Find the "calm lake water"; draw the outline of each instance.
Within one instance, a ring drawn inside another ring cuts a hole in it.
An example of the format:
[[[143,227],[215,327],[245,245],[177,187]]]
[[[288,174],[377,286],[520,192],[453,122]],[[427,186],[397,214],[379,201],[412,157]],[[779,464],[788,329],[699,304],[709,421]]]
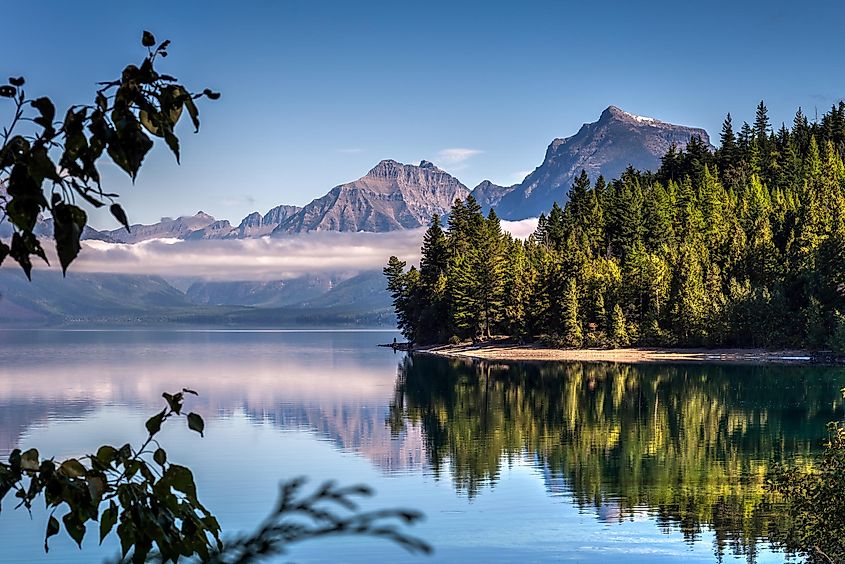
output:
[[[623,366],[604,364],[473,364],[399,353],[374,346],[397,335],[391,332],[0,331],[0,458],[16,447],[33,447],[61,458],[86,454],[104,443],[141,442],[145,420],[162,406],[161,392],[189,386],[202,394],[187,406],[206,418],[206,438],[168,424],[161,439],[172,461],[190,466],[196,474],[201,499],[217,515],[225,531],[250,530],[271,510],[280,481],[307,474],[313,485],[327,478],[376,486],[378,497],[369,505],[420,508],[428,518],[412,531],[435,545],[434,557],[411,556],[387,542],[350,538],[296,545],[285,560],[300,562],[537,562],[566,560],[578,562],[715,562],[718,554],[728,561],[782,562],[785,556],[771,549],[764,534],[779,521],[777,509],[761,509],[763,475],[774,459],[809,459],[817,452],[828,421],[844,416],[838,390],[845,385],[845,371],[836,368],[687,365]],[[117,554],[115,541],[98,548],[94,529],[89,531],[81,552],[63,535],[54,539],[48,556],[42,550],[46,516],[40,506],[30,518],[8,499],[0,516],[0,562],[91,562]]]

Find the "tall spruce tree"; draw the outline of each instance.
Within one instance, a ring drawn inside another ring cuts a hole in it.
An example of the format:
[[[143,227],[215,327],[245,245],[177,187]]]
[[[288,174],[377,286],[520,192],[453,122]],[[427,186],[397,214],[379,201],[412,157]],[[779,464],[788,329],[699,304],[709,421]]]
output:
[[[435,213],[423,238],[423,244],[421,249],[419,298],[421,305],[419,324],[417,335],[418,342],[425,343],[442,342],[449,337],[444,321],[447,317],[446,284],[449,261],[449,245],[441,226],[441,218]]]
[[[583,333],[579,311],[579,306],[577,284],[575,278],[568,278],[564,284],[561,299],[561,337],[564,345],[568,347],[580,347],[583,343]]]
[[[768,110],[763,100],[761,100],[757,107],[756,112],[754,126],[754,135],[761,147],[761,149],[767,145],[771,124],[768,115]]]
[[[391,256],[387,265],[383,271],[387,279],[387,288],[391,295],[397,319],[397,326],[407,340],[412,343],[415,337],[417,322],[415,318],[414,304],[415,300],[413,282],[414,276],[404,272],[406,262],[399,259],[395,256]]]
[[[476,261],[474,268],[477,281],[477,298],[480,316],[481,334],[483,338],[491,338],[495,325],[499,322],[503,298],[504,242],[500,221],[492,208],[484,224],[483,233],[476,252],[474,254]]]
[[[737,165],[739,156],[737,143],[732,124],[731,114],[728,113],[723,123],[720,139],[720,147],[718,151],[718,157],[717,161],[720,169],[723,173],[733,170]]]

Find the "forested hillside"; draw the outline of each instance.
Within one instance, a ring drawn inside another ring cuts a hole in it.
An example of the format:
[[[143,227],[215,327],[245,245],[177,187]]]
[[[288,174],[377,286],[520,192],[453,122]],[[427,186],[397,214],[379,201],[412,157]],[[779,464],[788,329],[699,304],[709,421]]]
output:
[[[502,232],[494,210],[485,218],[473,197],[455,203],[445,231],[436,216],[425,235],[420,266],[405,270],[405,263],[392,256],[385,270],[401,329],[408,339],[419,344],[485,338],[495,334],[542,339],[562,347],[639,345],[792,347],[845,349],[845,103],[840,103],[812,124],[799,109],[791,125],[772,130],[765,105],[760,102],[753,125],[745,124],[735,133],[729,114],[724,123],[719,148],[713,152],[698,139],[681,151],[671,148],[656,173],[627,169],[618,180],[591,182],[584,172],[573,183],[564,209],[556,205],[540,219],[536,232],[524,242]]]

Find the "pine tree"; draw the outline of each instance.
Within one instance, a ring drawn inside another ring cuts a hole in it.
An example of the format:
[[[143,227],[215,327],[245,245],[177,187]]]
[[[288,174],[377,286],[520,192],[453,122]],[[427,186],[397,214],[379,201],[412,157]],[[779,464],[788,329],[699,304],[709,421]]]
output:
[[[573,225],[582,225],[589,207],[588,198],[590,187],[590,181],[586,172],[583,168],[580,173],[576,178],[568,192],[568,202],[567,209],[569,218],[569,222]]]
[[[484,232],[476,252],[472,255],[476,260],[474,268],[476,278],[477,300],[480,316],[480,328],[482,337],[488,338],[492,336],[493,327],[498,323],[503,299],[503,272],[504,268],[503,245],[503,238],[500,222],[492,208],[484,225]]]
[[[681,180],[681,161],[682,157],[678,154],[678,149],[674,141],[670,146],[668,150],[661,159],[661,165],[657,173],[657,177],[660,182],[667,183],[671,181],[677,182]]]
[[[468,236],[469,227],[468,214],[465,205],[461,199],[456,199],[451,210],[448,221],[448,231],[449,235],[448,240],[450,253],[451,257],[464,252],[470,244]]]
[[[528,289],[533,285],[534,281],[522,242],[507,235],[505,239],[505,255],[502,291],[502,328],[507,334],[518,337],[524,337],[527,332],[526,307],[528,302]]]
[[[563,209],[555,201],[545,223],[545,240],[547,245],[553,249],[560,249],[566,235]]]
[[[736,166],[738,158],[738,149],[735,135],[733,129],[731,115],[732,114],[728,113],[723,123],[720,139],[720,146],[718,154],[718,163],[720,170],[724,173],[732,169]]]
[[[771,125],[768,116],[768,111],[763,100],[762,99],[757,107],[754,128],[755,137],[760,145],[761,149],[764,149],[767,145]]]
[[[750,157],[751,141],[754,135],[751,126],[746,122],[744,122],[737,137],[737,144],[743,161],[747,161]]]
[[[569,278],[565,284],[562,297],[561,320],[561,337],[564,345],[568,347],[580,347],[583,343],[583,335],[579,313],[577,285],[574,278]]]
[[[417,322],[415,308],[415,300],[416,283],[418,279],[418,271],[414,270],[405,274],[404,269],[407,263],[400,260],[395,256],[391,256],[387,265],[383,271],[388,280],[387,287],[393,301],[393,305],[397,318],[397,326],[405,338],[410,342],[414,342],[416,334]]]
[[[596,327],[596,331],[600,334],[607,335],[607,314],[605,304],[604,295],[602,291],[597,292],[594,308],[594,316]]]
[[[622,309],[618,302],[616,303],[608,320],[608,339],[611,347],[624,347],[630,345],[625,317]]]
[[[441,219],[439,215],[435,213],[432,218],[429,227],[423,237],[423,244],[421,250],[420,271],[422,283],[429,287],[433,287],[441,276],[445,276],[448,265],[449,251],[448,241],[441,226]]]
[[[458,254],[451,257],[446,289],[449,309],[449,315],[448,324],[452,334],[462,340],[469,339],[475,340],[480,335],[480,308],[477,299],[478,291],[477,287],[478,282],[473,269],[471,255],[476,251],[471,251],[466,254]]]
[[[800,107],[799,107],[793,120],[792,135],[796,142],[799,154],[803,156],[808,148],[811,135],[809,122],[807,118]]]
[[[424,236],[421,250],[419,295],[420,305],[419,321],[417,331],[417,341],[421,343],[431,343],[442,342],[448,337],[444,321],[448,315],[446,295],[446,283],[449,258],[449,248],[447,239],[441,227],[439,214],[434,214],[429,227]]]

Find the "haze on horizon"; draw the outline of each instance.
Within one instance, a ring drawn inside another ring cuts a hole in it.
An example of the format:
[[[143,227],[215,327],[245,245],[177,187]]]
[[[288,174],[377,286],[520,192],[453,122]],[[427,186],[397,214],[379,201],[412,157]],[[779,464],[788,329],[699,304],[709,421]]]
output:
[[[518,182],[536,166],[551,139],[571,135],[609,105],[674,123],[704,127],[715,138],[726,112],[732,112],[736,126],[753,119],[754,106],[764,98],[775,126],[790,120],[799,105],[810,117],[829,108],[845,92],[845,77],[837,72],[839,53],[827,48],[827,38],[839,33],[845,5],[833,1],[815,0],[796,6],[786,2],[711,3],[707,8],[661,1],[644,6],[621,2],[578,3],[534,2],[523,5],[484,2],[399,4],[383,2],[258,2],[238,6],[214,1],[198,6],[153,2],[129,13],[114,3],[91,2],[84,9],[61,2],[9,5],[4,12],[14,22],[0,39],[3,50],[22,55],[0,65],[5,75],[26,75],[28,92],[53,96],[59,104],[86,103],[96,81],[111,78],[125,61],[141,57],[136,41],[144,28],[173,41],[172,55],[161,68],[198,88],[209,86],[224,93],[221,101],[204,106],[202,135],[191,136],[186,125],[182,166],[176,166],[165,150],[154,150],[134,187],[118,172],[105,175],[110,191],[119,192],[132,222],[151,223],[164,216],[192,214],[199,210],[235,221],[253,211],[263,212],[280,203],[303,205],[336,185],[358,178],[383,158],[409,163],[429,159],[471,188],[485,178],[504,185]],[[114,221],[99,212],[91,217],[94,228],[114,228]]]

